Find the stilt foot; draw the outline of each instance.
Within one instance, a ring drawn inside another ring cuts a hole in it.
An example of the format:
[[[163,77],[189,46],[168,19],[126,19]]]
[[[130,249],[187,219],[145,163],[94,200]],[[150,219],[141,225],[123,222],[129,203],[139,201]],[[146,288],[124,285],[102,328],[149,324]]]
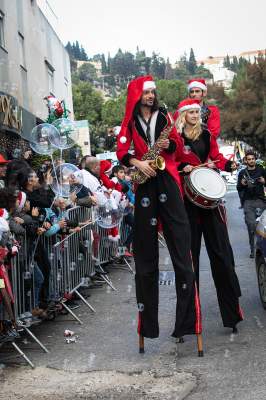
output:
[[[204,354],[203,350],[199,350],[198,353],[198,357],[204,357]]]
[[[181,344],[185,342],[184,338],[182,337],[179,338],[178,339],[177,337],[176,342]]]

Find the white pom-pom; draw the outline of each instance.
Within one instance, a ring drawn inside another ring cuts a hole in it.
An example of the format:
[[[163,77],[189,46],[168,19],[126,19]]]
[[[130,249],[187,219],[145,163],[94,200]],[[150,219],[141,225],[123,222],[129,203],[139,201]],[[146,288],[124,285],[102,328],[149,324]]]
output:
[[[123,135],[120,139],[120,142],[123,144],[127,142],[127,138],[124,136]]]

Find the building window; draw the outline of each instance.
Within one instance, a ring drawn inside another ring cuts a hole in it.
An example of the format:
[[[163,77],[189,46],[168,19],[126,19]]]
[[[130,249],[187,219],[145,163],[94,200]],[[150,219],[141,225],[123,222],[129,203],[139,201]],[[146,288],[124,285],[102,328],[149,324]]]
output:
[[[23,100],[23,107],[26,109],[30,108],[29,107],[28,87],[27,76],[27,72],[22,66],[21,71],[21,85]]]
[[[25,70],[26,69],[25,52],[24,43],[24,39],[23,35],[19,32],[18,34],[19,38],[19,52],[20,62],[21,68],[22,66]]]
[[[48,90],[50,94],[54,96],[54,73],[55,69],[53,67],[49,62],[48,60],[45,60],[46,68],[47,68],[48,84]]]
[[[4,29],[4,14],[0,9],[0,46],[5,47]]]

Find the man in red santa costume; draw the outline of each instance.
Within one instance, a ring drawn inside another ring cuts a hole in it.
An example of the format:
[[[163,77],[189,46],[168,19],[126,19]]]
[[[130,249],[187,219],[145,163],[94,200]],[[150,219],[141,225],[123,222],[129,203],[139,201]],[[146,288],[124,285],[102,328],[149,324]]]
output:
[[[159,277],[159,259],[157,226],[159,217],[162,224],[164,235],[171,258],[175,272],[177,301],[175,326],[172,336],[179,337],[188,334],[201,334],[201,317],[200,306],[190,254],[190,229],[179,187],[179,178],[175,163],[175,154],[179,148],[179,140],[175,127],[172,127],[167,139],[159,139],[160,133],[170,124],[169,116],[165,109],[159,108],[154,82],[152,76],[143,76],[129,82],[125,114],[117,141],[117,156],[120,162],[128,167],[134,167],[145,174],[148,179],[137,187],[135,201],[135,220],[133,244],[136,273],[135,279],[136,285],[136,294],[139,312],[138,331],[140,338],[140,352],[144,351],[141,347],[141,341],[142,337],[153,338],[159,337],[158,311],[159,289],[158,283]],[[166,170],[153,170],[150,159],[143,162],[142,158],[156,142],[166,163]],[[132,142],[134,149],[134,155],[129,152]]]
[[[242,318],[242,312],[239,305],[239,299],[241,292],[234,266],[234,260],[233,253],[229,239],[226,222],[226,211],[221,201],[216,208],[207,209],[196,204],[186,195],[184,198],[185,206],[191,227],[192,251],[193,262],[198,284],[199,286],[199,264],[202,235],[204,236],[205,243],[210,261],[212,273],[217,293],[218,300],[224,326],[233,328],[233,332],[237,332],[236,325]],[[216,139],[205,126],[201,124],[200,115],[201,108],[199,99],[185,99],[179,104],[178,109],[179,116],[176,122],[177,129],[183,141],[184,145],[183,155],[178,154],[178,169],[184,173],[189,174],[193,169],[193,167],[207,163],[209,159],[216,163],[208,163],[210,167],[228,171],[229,172],[236,169],[236,162],[227,160],[219,151]]]
[[[218,137],[220,133],[221,129],[220,124],[220,115],[219,108],[214,105],[207,105],[205,101],[207,94],[207,86],[205,80],[201,78],[195,78],[188,81],[188,87],[187,85],[188,90],[189,98],[198,100],[201,107],[201,120],[203,125],[211,132],[213,136]],[[178,109],[174,115],[175,121],[178,117]]]

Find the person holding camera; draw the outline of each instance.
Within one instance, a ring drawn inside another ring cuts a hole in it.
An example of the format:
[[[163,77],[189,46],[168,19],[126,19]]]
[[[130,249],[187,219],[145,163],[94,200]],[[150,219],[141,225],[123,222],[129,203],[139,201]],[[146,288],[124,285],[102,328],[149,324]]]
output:
[[[245,158],[246,160],[246,168],[240,171],[238,177],[237,189],[243,206],[245,218],[245,222],[248,229],[250,249],[250,258],[254,258],[254,242],[256,223],[257,213],[257,209],[261,209],[262,212],[266,207],[266,200],[264,192],[264,188],[266,183],[266,172],[264,168],[256,164],[256,159],[254,151],[248,151]]]

